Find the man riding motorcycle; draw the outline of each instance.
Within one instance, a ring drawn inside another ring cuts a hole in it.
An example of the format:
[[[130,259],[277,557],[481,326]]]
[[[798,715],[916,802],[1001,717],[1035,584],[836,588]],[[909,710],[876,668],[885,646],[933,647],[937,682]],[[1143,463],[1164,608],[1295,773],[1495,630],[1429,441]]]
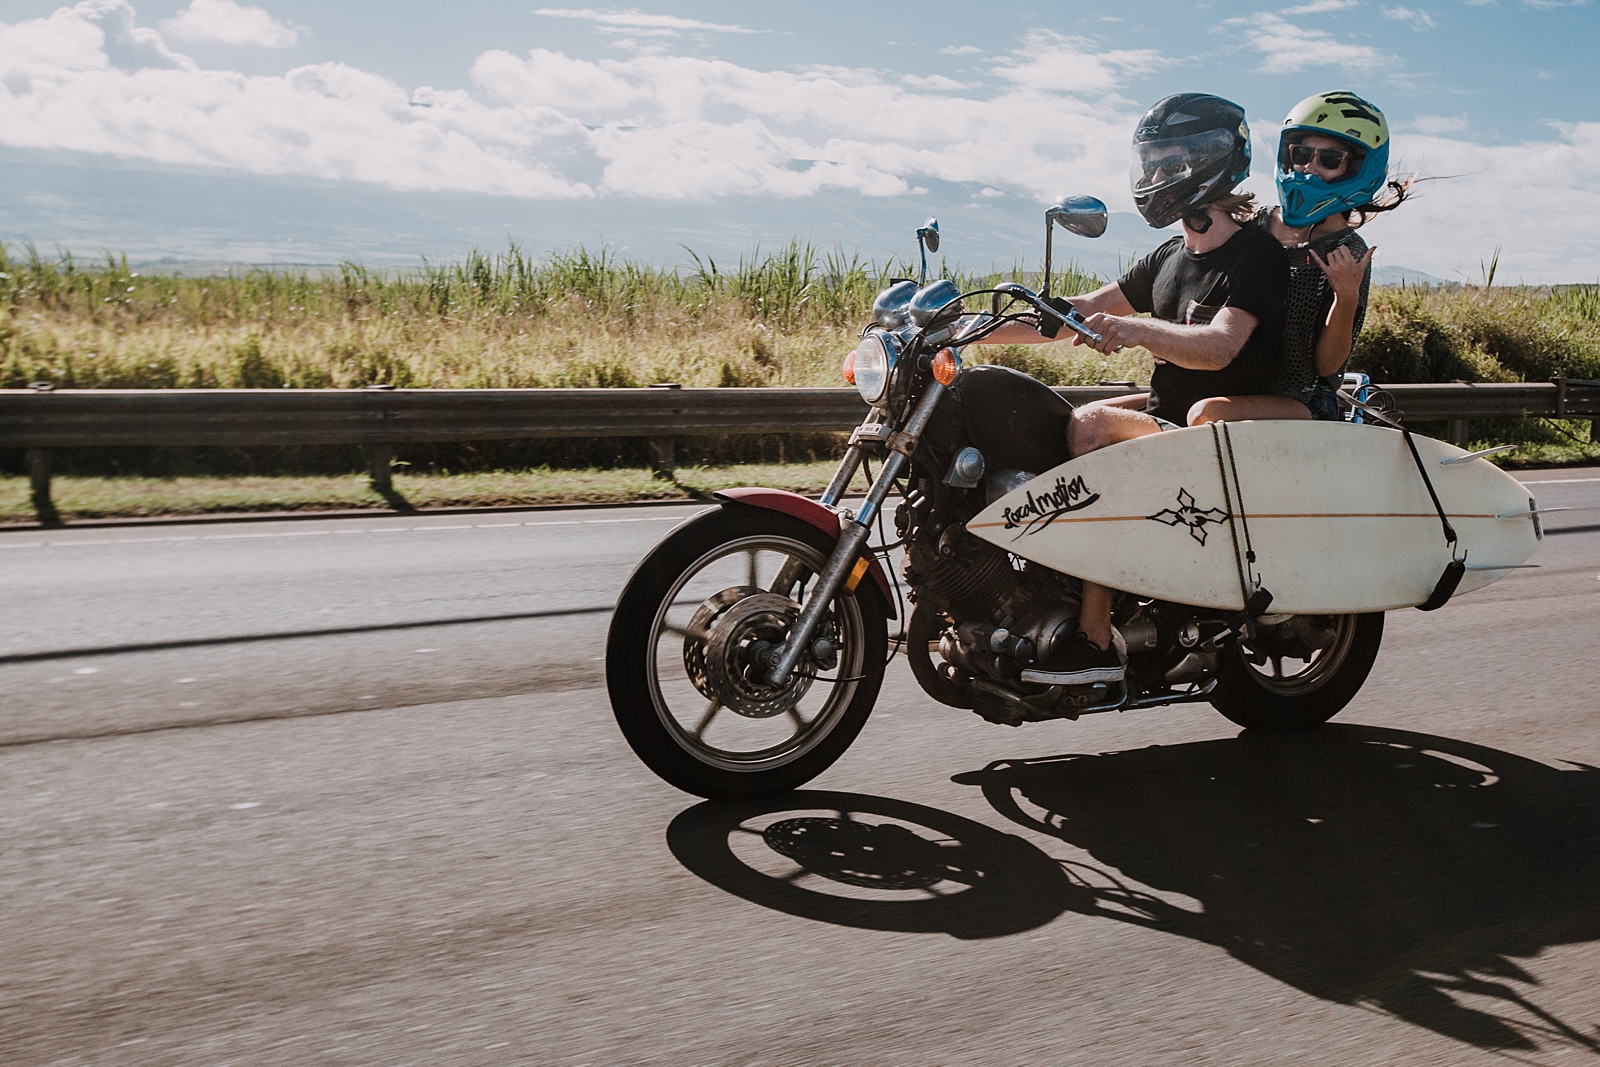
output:
[[[1069,301],[1103,339],[1094,346],[1104,353],[1139,344],[1156,356],[1150,392],[1086,405],[1074,413],[1068,435],[1073,456],[1164,430],[1225,417],[1228,407],[1269,399],[1279,367],[1289,268],[1282,246],[1258,228],[1246,226],[1249,198],[1231,195],[1250,170],[1249,132],[1242,107],[1212,95],[1190,93],[1171,96],[1152,106],[1141,119],[1133,139],[1132,191],[1138,210],[1152,227],[1165,228],[1181,218],[1184,230],[1138,262],[1116,282]],[[1111,623],[1113,590],[1085,581],[1077,635],[1023,673],[1024,680],[1047,685],[1122,681],[1126,662]],[[1032,344],[1054,340],[1053,321],[1036,331],[1015,323],[987,338],[989,344]],[[1138,311],[1152,314],[1148,319],[1130,318]],[[1255,412],[1238,417],[1273,417]]]

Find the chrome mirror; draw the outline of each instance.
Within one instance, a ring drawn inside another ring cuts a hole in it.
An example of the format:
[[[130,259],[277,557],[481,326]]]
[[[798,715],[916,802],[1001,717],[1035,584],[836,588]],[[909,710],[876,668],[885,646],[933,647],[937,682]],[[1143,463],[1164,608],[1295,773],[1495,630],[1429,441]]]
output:
[[[1047,220],[1059,224],[1068,231],[1087,238],[1098,238],[1106,232],[1108,218],[1107,209],[1103,202],[1096,198],[1087,196],[1068,196],[1046,211]]]
[[[927,266],[927,252],[937,252],[940,244],[940,238],[938,222],[935,217],[929,217],[922,226],[915,230],[921,256],[921,275],[919,279],[919,284],[926,282]]]
[[[1107,209],[1103,202],[1093,196],[1067,196],[1045,212],[1046,233],[1044,273],[1040,292],[1041,296],[1050,296],[1053,249],[1053,232],[1055,225],[1059,224],[1070,232],[1086,238],[1097,238],[1105,234],[1108,218]]]

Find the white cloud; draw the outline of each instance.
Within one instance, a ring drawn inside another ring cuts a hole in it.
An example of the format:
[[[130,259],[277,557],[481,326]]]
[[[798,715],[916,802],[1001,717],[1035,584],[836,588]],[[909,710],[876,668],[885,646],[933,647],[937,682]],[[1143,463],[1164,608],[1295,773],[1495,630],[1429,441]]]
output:
[[[995,74],[1019,85],[1040,91],[1074,93],[1109,93],[1130,78],[1151,73],[1174,62],[1153,49],[1107,50],[1098,48],[1090,42],[1047,31],[1032,31],[1025,39],[1023,47],[1016,50],[994,70]]]
[[[901,79],[904,83],[915,88],[938,90],[958,90],[968,88],[964,84],[942,75],[919,76],[915,75],[903,75]]]
[[[1456,116],[1416,115],[1410,126],[1420,133],[1434,135],[1462,131],[1468,128],[1469,123],[1466,114]]]
[[[1435,18],[1427,11],[1419,9],[1412,9],[1401,6],[1391,8],[1386,6],[1381,8],[1381,12],[1384,18],[1394,21],[1410,22],[1413,28],[1419,31],[1436,27]]]
[[[1305,29],[1294,25],[1271,13],[1262,13],[1250,18],[1226,19],[1223,26],[1241,30],[1251,46],[1263,54],[1264,58],[1259,70],[1264,73],[1294,73],[1310,67],[1335,66],[1366,70],[1394,65],[1395,58],[1368,46],[1342,42],[1326,31]]]
[[[86,72],[104,69],[111,65],[106,49],[107,34],[101,23],[108,23],[118,42],[149,63],[194,70],[194,61],[169,49],[156,29],[135,25],[136,12],[127,0],[83,0],[75,6],[60,8],[49,17],[10,24],[0,23],[0,86],[25,86],[32,77],[47,77],[58,72]]]
[[[1523,0],[1524,6],[1539,10],[1554,10],[1564,8],[1574,8],[1587,6],[1591,0]]]
[[[974,46],[967,45],[961,46],[949,46],[939,49],[939,54],[955,56],[974,55],[981,54],[982,50]]]
[[[253,77],[226,71],[204,71],[168,48],[156,30],[132,26],[133,10],[124,0],[88,0],[42,19],[0,25],[0,143],[15,147],[97,153],[185,166],[377,183],[400,189],[450,189],[545,197],[592,196],[590,188],[554,173],[543,158],[583,132],[576,123],[550,108],[495,112],[467,95],[418,91],[415,101],[393,81],[336,62],[302,67],[277,77]],[[103,20],[154,60],[125,70],[110,61]]]
[[[1363,0],[1310,0],[1310,2],[1292,7],[1280,9],[1279,14],[1289,15],[1314,14],[1347,10],[1362,6]]]
[[[192,167],[376,183],[398,189],[458,190],[544,199],[601,195],[671,199],[739,194],[798,198],[834,188],[870,196],[914,193],[926,179],[977,183],[1045,198],[1074,190],[1122,201],[1123,154],[1134,113],[1104,92],[1126,77],[1164,61],[1154,52],[1104,52],[1073,75],[1063,73],[1077,46],[1061,37],[1042,35],[1000,65],[1000,88],[978,92],[940,75],[905,80],[889,71],[832,67],[765,72],[722,61],[657,53],[591,62],[542,48],[519,56],[493,49],[476,59],[470,90],[405,89],[391,80],[337,62],[298,67],[278,77],[198,70],[151,29],[135,27],[127,0],[90,0],[49,17],[0,26],[0,144],[21,148],[81,151]],[[118,21],[150,46],[149,60],[118,66],[107,51],[105,29]],[[1062,90],[1076,83],[1091,100]]]
[[[470,89],[412,89],[340,62],[302,66],[275,77],[198,69],[153,29],[138,27],[127,0],[88,0],[43,18],[0,25],[0,144],[14,148],[84,152],[213,171],[306,177],[421,191],[461,191],[545,200],[597,197],[698,200],[730,195],[795,198],[835,189],[865,196],[912,195],[934,182],[970,183],[978,203],[995,194],[1042,201],[1071,191],[1099,196],[1119,212],[1133,209],[1125,184],[1127,142],[1139,108],[1116,95],[1120,87],[1174,61],[1154,51],[1098,51],[1059,34],[1034,34],[1009,56],[972,62],[989,70],[985,88],[953,86],[872,68],[824,67],[764,71],[725,61],[661,53],[590,61],[547,49],[483,52],[472,67]],[[1502,270],[1510,277],[1557,281],[1600,275],[1600,121],[1552,127],[1550,139],[1505,145],[1474,145],[1467,116],[1418,116],[1395,137],[1396,168],[1467,177],[1423,184],[1414,203],[1372,222],[1367,235],[1386,259],[1445,277],[1503,245]],[[1392,57],[1266,15],[1229,25],[1277,73],[1333,62],[1355,70],[1392,67]],[[1270,176],[1259,166],[1252,187],[1270,194]]]
[[[299,31],[276,20],[263,8],[242,6],[233,0],[192,0],[191,4],[173,18],[161,21],[160,28],[165,36],[183,43],[212,43],[280,48],[291,47],[298,39]]]
[[[649,14],[635,9],[622,10],[585,8],[580,9],[542,8],[534,11],[535,15],[590,21],[602,32],[618,33],[625,32],[641,36],[650,35],[673,35],[687,31],[751,34],[763,32],[737,25],[715,23],[673,16]]]
[[[1399,161],[1391,164],[1392,172],[1460,176],[1417,185],[1415,198],[1391,214],[1381,216],[1362,231],[1367,241],[1387,248],[1386,259],[1448,278],[1461,277],[1464,265],[1474,265],[1502,246],[1501,275],[1509,280],[1571,281],[1600,275],[1600,136],[1600,122],[1555,124],[1556,139],[1504,145],[1481,145],[1462,139],[1423,135],[1402,135],[1394,141]]]

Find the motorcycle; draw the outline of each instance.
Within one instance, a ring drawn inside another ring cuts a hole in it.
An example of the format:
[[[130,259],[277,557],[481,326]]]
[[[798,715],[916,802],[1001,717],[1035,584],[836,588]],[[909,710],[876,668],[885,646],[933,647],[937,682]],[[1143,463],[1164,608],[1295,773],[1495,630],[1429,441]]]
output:
[[[1376,658],[1383,630],[1383,612],[1335,616],[1216,612],[1122,593],[1112,620],[1127,650],[1125,682],[1057,686],[1026,681],[1023,671],[1077,631],[1081,582],[972,536],[965,525],[991,502],[1069,459],[1066,432],[1073,407],[1049,387],[1010,368],[964,364],[961,353],[1007,323],[1045,321],[1100,341],[1069,304],[1049,300],[1054,227],[1091,239],[1105,232],[1106,208],[1092,197],[1068,197],[1046,212],[1046,255],[1040,291],[1013,282],[963,294],[948,278],[927,282],[926,254],[939,248],[935,219],[917,230],[923,276],[894,280],[880,292],[843,373],[870,406],[821,499],[756,486],[719,492],[716,507],[676,528],[639,563],[618,599],[606,646],[607,687],[617,723],[634,751],[657,775],[682,790],[717,800],[794,790],[832,766],[860,733],[877,699],[889,661],[902,647],[915,680],[934,701],[1006,725],[1206,701],[1239,726],[1262,731],[1305,730],[1333,717],[1356,695]],[[845,490],[865,464],[870,489],[854,509],[845,506]],[[904,596],[884,565],[902,548]],[[895,494],[894,541],[883,536],[884,509]],[[969,313],[968,302],[985,296],[988,309]],[[910,614],[891,641],[889,623]]]

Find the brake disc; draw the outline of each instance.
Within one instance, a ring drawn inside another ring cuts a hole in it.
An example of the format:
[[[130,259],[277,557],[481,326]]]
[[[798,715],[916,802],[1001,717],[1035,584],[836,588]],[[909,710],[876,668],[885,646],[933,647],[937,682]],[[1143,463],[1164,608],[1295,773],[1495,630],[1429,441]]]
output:
[[[770,667],[762,657],[782,644],[800,610],[800,604],[776,593],[759,592],[740,599],[717,617],[704,648],[704,665],[710,696],[735,713],[751,718],[768,718],[791,710],[809,689],[813,679],[809,672],[795,671],[781,688],[767,682]]]
[[[706,667],[705,650],[712,629],[719,617],[735,604],[763,591],[757,587],[744,586],[727,588],[707,598],[697,609],[686,629],[683,645],[683,658],[686,674],[697,691],[708,699],[716,695],[710,683]]]

